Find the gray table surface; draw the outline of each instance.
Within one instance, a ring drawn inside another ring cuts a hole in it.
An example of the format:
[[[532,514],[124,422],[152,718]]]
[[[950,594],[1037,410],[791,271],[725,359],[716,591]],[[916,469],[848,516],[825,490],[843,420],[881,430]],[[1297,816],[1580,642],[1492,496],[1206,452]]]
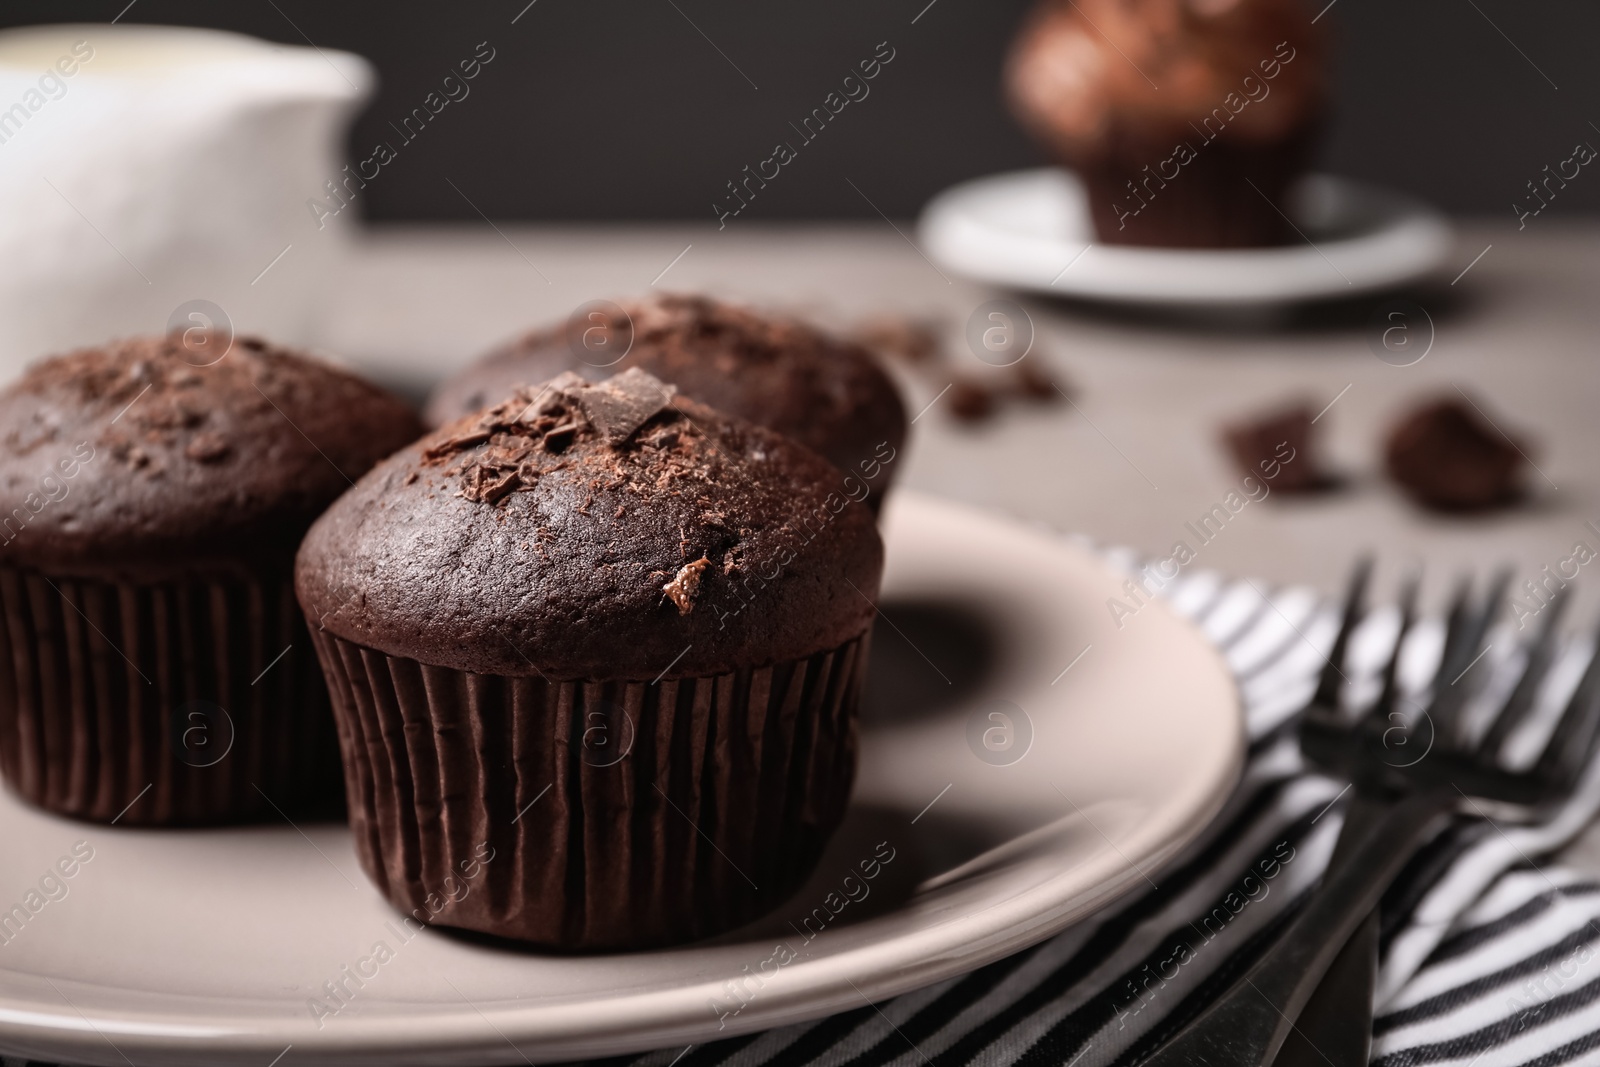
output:
[[[1468,223],[1440,280],[1411,294],[1433,320],[1435,337],[1426,359],[1402,369],[1378,360],[1369,345],[1371,304],[1194,319],[1021,297],[1039,332],[1030,361],[1075,390],[1075,403],[1011,407],[989,423],[971,427],[949,418],[948,394],[916,420],[902,484],[1162,556],[1206,512],[1241,479],[1216,439],[1221,424],[1300,396],[1320,407],[1339,398],[1318,422],[1329,463],[1348,480],[1341,491],[1309,499],[1275,495],[1246,507],[1199,553],[1195,565],[1336,592],[1360,550],[1377,550],[1384,579],[1411,561],[1424,561],[1438,597],[1457,571],[1511,564],[1519,585],[1568,556],[1579,538],[1600,550],[1600,537],[1584,525],[1600,518],[1600,371],[1593,352],[1600,329],[1600,224],[1563,223],[1559,229]],[[967,351],[960,331],[975,308],[1000,294],[940,272],[905,238],[909,224],[777,227],[632,226],[387,228],[363,235],[319,335],[322,346],[418,390],[495,342],[530,326],[564,318],[585,301],[663,290],[697,290],[797,311],[840,329],[880,313],[939,319],[947,325],[955,369],[993,373]],[[1381,475],[1381,447],[1386,428],[1406,404],[1466,389],[1499,425],[1534,442],[1531,499],[1516,509],[1473,519],[1439,518],[1412,507]],[[938,372],[905,381],[913,413],[934,399],[951,375]],[[1600,873],[1600,834],[1591,833],[1570,858]],[[1600,607],[1594,578],[1579,577],[1578,619]]]

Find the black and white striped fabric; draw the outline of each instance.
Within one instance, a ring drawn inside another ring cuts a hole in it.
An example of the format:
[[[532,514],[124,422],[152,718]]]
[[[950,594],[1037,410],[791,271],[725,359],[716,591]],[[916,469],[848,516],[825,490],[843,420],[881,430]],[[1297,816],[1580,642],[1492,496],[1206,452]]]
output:
[[[1223,651],[1243,692],[1251,754],[1240,787],[1211,827],[1145,891],[1027,951],[923,990],[825,1019],[749,1036],[603,1062],[614,1067],[1131,1067],[1236,978],[1315,886],[1333,849],[1342,818],[1343,784],[1306,771],[1292,734],[1294,714],[1307,702],[1337,629],[1338,607],[1306,589],[1278,589],[1203,572],[1181,576],[1163,591]],[[1544,861],[1583,829],[1600,807],[1599,762],[1568,806],[1546,825],[1507,828],[1468,820],[1446,831],[1408,868],[1385,899],[1374,1062],[1385,1067],[1431,1064],[1488,1067],[1600,1063],[1600,884]],[[1509,763],[1535,759],[1593,650],[1588,636],[1566,645],[1525,727],[1507,746]],[[1379,610],[1363,623],[1352,639],[1349,700],[1370,700],[1398,629],[1397,612]],[[1475,670],[1489,673],[1466,718],[1482,728],[1515,680],[1525,652],[1515,633],[1499,633]],[[1442,648],[1442,627],[1435,622],[1418,626],[1402,660],[1402,679],[1417,693],[1429,683]],[[1135,571],[1134,557],[1111,552],[1113,564]]]
[[[1243,693],[1252,754],[1238,791],[1207,832],[1144,893],[1025,952],[921,991],[815,1022],[735,1039],[607,1061],[611,1067],[1131,1067],[1236,978],[1315,885],[1334,847],[1342,817],[1344,784],[1306,771],[1292,731],[1294,717],[1308,700],[1337,631],[1339,606],[1302,587],[1279,590],[1203,572],[1178,578],[1162,592],[1224,652]],[[1543,861],[1575,836],[1600,808],[1600,770],[1593,768],[1572,803],[1549,825],[1511,829],[1467,821],[1443,834],[1407,870],[1387,898],[1374,1057],[1384,1067],[1433,1064],[1485,1067],[1600,1062],[1600,886]],[[1514,764],[1535,758],[1590,657],[1588,637],[1566,646],[1523,732],[1507,746]],[[1398,631],[1398,612],[1379,610],[1352,636],[1350,701],[1371,700]],[[1475,669],[1491,677],[1467,712],[1467,722],[1483,729],[1519,673],[1524,653],[1514,633],[1503,633]],[[1443,647],[1443,628],[1435,621],[1418,625],[1402,659],[1402,679],[1418,694],[1430,683]],[[1134,574],[1141,560],[1112,552],[1112,563]]]

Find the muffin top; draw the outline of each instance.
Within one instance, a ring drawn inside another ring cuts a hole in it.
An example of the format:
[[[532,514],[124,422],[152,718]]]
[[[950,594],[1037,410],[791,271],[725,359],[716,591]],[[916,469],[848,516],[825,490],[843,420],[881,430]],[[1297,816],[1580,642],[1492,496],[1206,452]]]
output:
[[[495,407],[445,427],[382,462],[313,525],[297,562],[296,589],[310,620],[339,636],[389,654],[470,672],[570,680],[700,676],[794,659],[836,647],[867,631],[882,565],[882,548],[871,513],[840,490],[841,474],[815,453],[774,432],[673,394],[675,389],[635,368],[596,385],[568,372],[540,387],[520,387]]]
[[[582,330],[564,326],[533,332],[495,351],[444,384],[431,397],[424,416],[432,427],[477,411],[519,385],[542,381],[568,370],[595,381],[633,366],[677,387],[685,395],[727,413],[786,434],[822,454],[842,470],[853,471],[884,442],[898,450],[906,434],[906,415],[894,384],[866,350],[799,322],[770,316],[696,296],[665,295],[627,305],[624,318],[607,316],[608,336],[625,340],[631,324],[631,348],[614,366],[597,366],[612,357],[592,354],[582,345]]]
[[[1007,87],[1018,117],[1050,146],[1069,156],[1093,154],[1127,138],[1130,127],[1156,138],[1181,140],[1196,148],[1219,130],[1243,142],[1271,143],[1307,127],[1321,116],[1327,92],[1324,33],[1314,24],[1307,0],[1043,0],[1026,22],[1015,43],[1007,66]]]
[[[286,566],[311,520],[382,457],[422,433],[416,414],[403,402],[348,372],[257,339],[238,337],[220,360],[203,359],[177,335],[120,341],[39,361],[0,394],[0,553],[13,564],[84,576],[149,578],[217,567],[228,569]]]

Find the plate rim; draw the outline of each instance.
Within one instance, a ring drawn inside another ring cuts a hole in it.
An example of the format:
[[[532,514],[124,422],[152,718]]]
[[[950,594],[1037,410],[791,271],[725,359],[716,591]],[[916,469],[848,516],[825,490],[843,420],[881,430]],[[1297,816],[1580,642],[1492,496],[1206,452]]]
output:
[[[1134,288],[1114,280],[1095,282],[1081,273],[1062,284],[1066,270],[1050,283],[995,251],[973,255],[968,247],[978,231],[995,243],[1020,241],[1017,236],[979,227],[963,208],[968,201],[1008,185],[1063,175],[1075,182],[1080,180],[1067,167],[1045,166],[1001,172],[961,181],[932,196],[917,220],[918,244],[941,266],[971,280],[1035,293],[1129,305],[1242,308],[1365,295],[1420,279],[1436,271],[1455,244],[1455,228],[1444,214],[1415,196],[1372,183],[1321,172],[1309,173],[1301,180],[1320,183],[1338,195],[1369,198],[1389,205],[1388,224],[1373,232],[1319,242],[1310,249],[1292,244],[1264,249],[1192,249],[1110,245],[1095,241],[1072,248],[1080,254],[1110,255],[1121,270],[1136,271],[1139,264],[1189,259],[1194,278],[1210,280],[1214,287],[1204,291],[1179,291],[1170,287]],[[1213,271],[1230,264],[1310,261],[1307,252],[1325,258],[1388,244],[1397,255],[1382,267],[1342,285],[1332,273],[1320,286],[1281,276],[1264,287],[1252,289],[1215,281]],[[1037,251],[1049,246],[1056,239],[1039,237],[1031,243]]]
[[[548,1012],[549,1006],[493,1011],[506,1002],[468,1002],[454,1014],[355,1016],[343,1020],[329,1039],[295,1046],[297,1062],[388,1063],[521,1062],[527,1048],[541,1061],[627,1054],[747,1034],[825,1017],[867,1000],[876,1003],[961,975],[1044,941],[1128,894],[1200,836],[1226,805],[1241,776],[1246,756],[1244,709],[1236,677],[1214,642],[1163,600],[1153,607],[1178,625],[1227,686],[1233,728],[1226,758],[1195,791],[1204,793],[1157,848],[1115,862],[1105,849],[1091,860],[1115,868],[1078,895],[1043,909],[1021,903],[1052,886],[1044,882],[999,904],[1006,914],[1023,913],[1016,922],[991,920],[979,940],[954,932],[974,920],[967,913],[940,925],[950,928],[939,955],[930,957],[931,948],[906,949],[930,928],[897,938],[901,950],[889,963],[853,964],[859,954],[883,955],[883,943],[850,948],[807,962],[808,985],[771,1000],[763,1011],[734,1020],[712,1038],[660,991],[645,995],[626,1020],[618,1019],[605,1033],[562,1036],[530,1013]],[[174,1063],[217,1063],[220,1057],[275,1055],[287,1039],[272,1033],[277,1021],[219,1016],[180,1022],[175,1011],[141,1007],[94,1020],[76,1005],[49,1013],[0,1005],[0,1044],[21,1054],[116,1067],[128,1055],[160,1056]],[[1109,576],[1117,574],[1104,555],[1065,534],[949,499],[900,488],[887,506],[945,512],[1039,542]],[[17,977],[50,980],[0,967],[0,981]],[[194,1003],[199,997],[151,993],[153,1003],[164,997]],[[126,996],[143,992],[110,984],[101,987]],[[65,979],[69,988],[95,989],[94,985]],[[487,1037],[483,1022],[492,1017]]]

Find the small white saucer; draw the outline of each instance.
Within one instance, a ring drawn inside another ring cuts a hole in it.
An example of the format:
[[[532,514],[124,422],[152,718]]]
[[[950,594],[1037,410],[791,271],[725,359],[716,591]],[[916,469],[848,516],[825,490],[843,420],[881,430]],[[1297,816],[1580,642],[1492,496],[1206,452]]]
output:
[[[1211,250],[1171,249],[1095,244],[1082,182],[1068,170],[1044,168],[990,176],[951,187],[928,203],[918,227],[925,252],[944,267],[974,280],[1017,289],[1121,303],[1242,306],[1345,297],[1394,287],[1430,274],[1452,247],[1453,235],[1449,222],[1433,208],[1402,194],[1327,175],[1307,176],[1282,207],[1305,238],[1277,248]]]

